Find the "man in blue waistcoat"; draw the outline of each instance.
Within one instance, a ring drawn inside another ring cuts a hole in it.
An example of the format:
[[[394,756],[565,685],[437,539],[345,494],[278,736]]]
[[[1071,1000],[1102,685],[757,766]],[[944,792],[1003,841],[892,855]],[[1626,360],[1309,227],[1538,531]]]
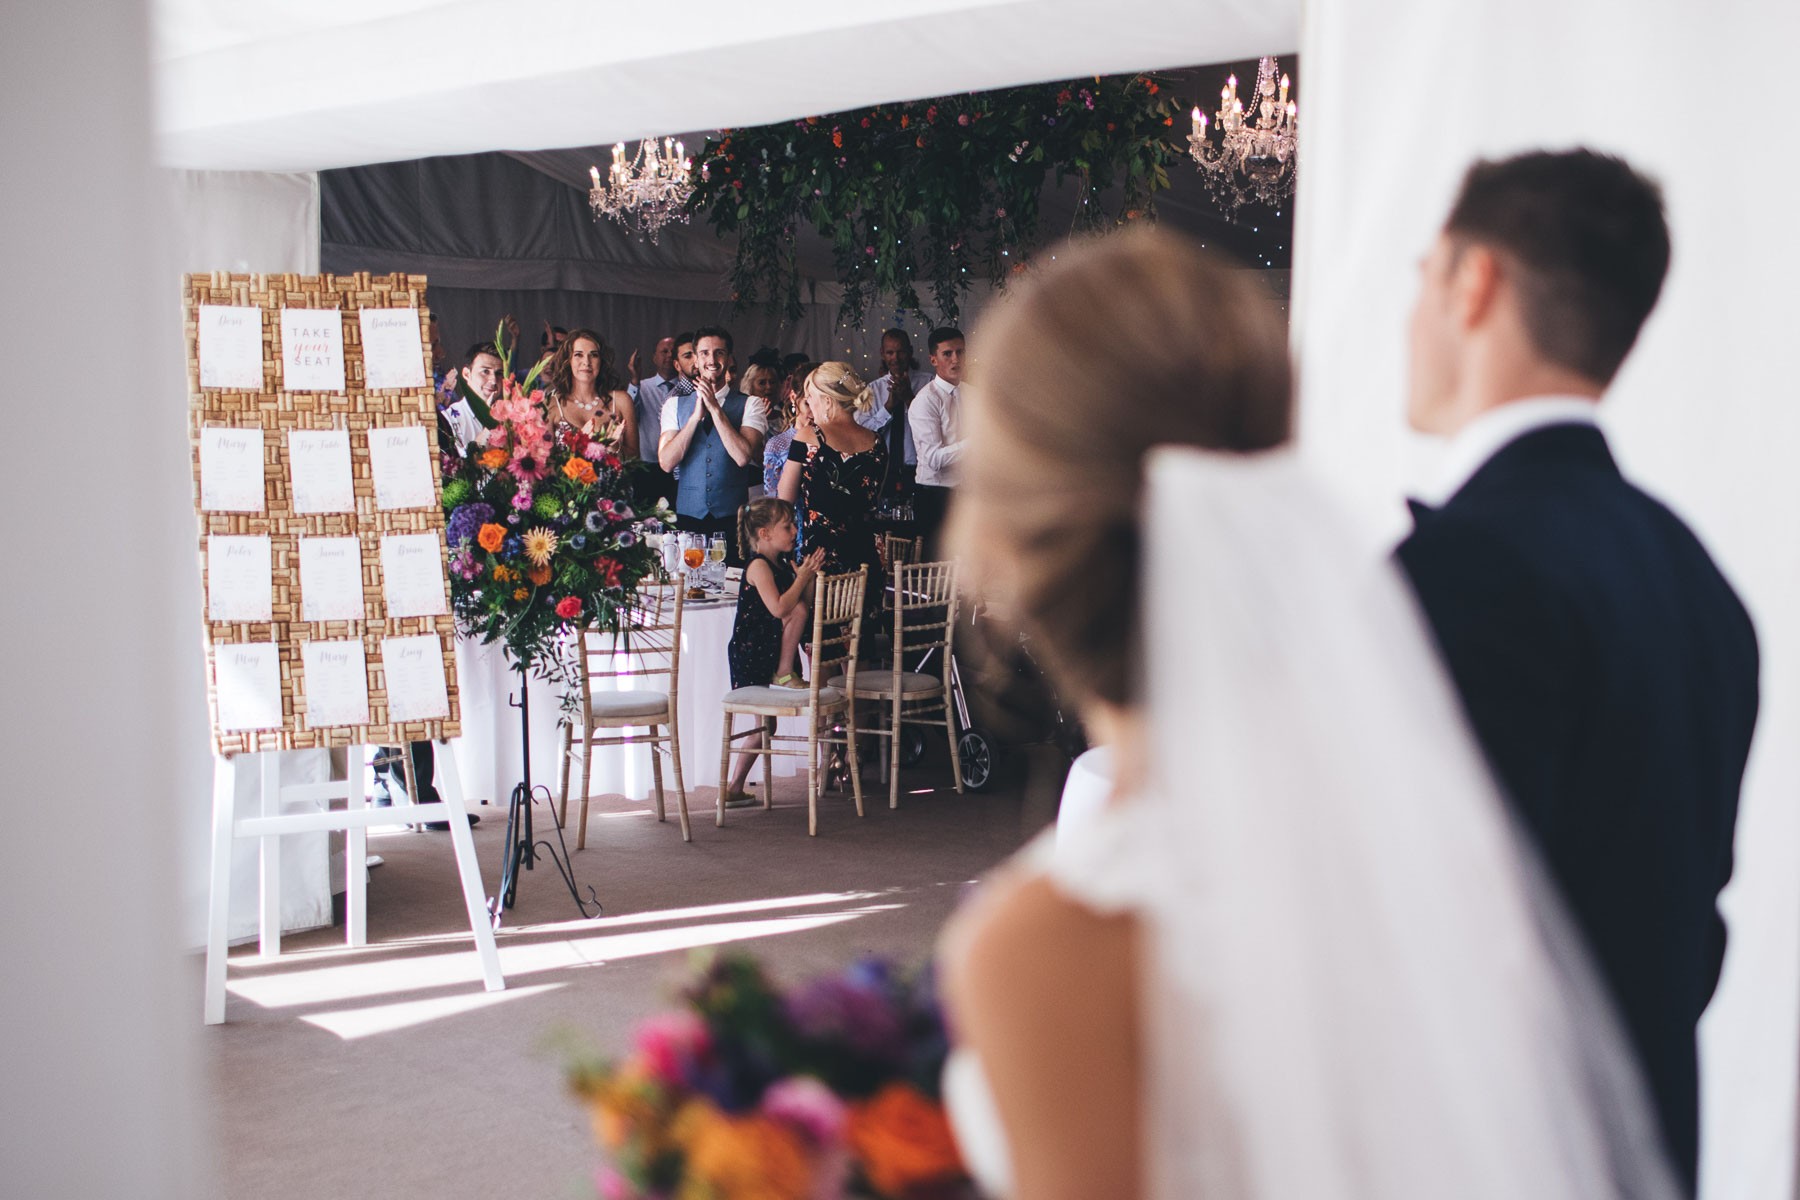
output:
[[[663,402],[658,458],[661,469],[677,473],[675,506],[678,530],[725,536],[728,564],[743,565],[736,537],[737,510],[746,502],[750,486],[761,482],[762,448],[767,431],[766,402],[735,389],[728,380],[733,343],[730,331],[711,325],[695,332],[695,354],[698,370],[691,392],[678,390]]]

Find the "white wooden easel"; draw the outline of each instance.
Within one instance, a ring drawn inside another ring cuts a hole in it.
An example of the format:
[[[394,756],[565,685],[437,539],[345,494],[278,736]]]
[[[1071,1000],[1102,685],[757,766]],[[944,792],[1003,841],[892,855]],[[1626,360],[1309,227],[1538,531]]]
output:
[[[410,802],[416,793],[408,786],[409,803],[377,808],[367,807],[363,745],[348,748],[348,780],[280,786],[276,753],[260,752],[260,815],[240,818],[235,813],[235,792],[229,772],[215,772],[213,836],[204,994],[204,1023],[217,1025],[225,1020],[231,850],[234,838],[260,838],[259,949],[265,961],[280,955],[281,935],[279,838],[282,834],[340,830],[346,832],[346,941],[352,948],[366,945],[367,891],[367,828],[371,825],[408,824],[447,821],[485,988],[493,992],[504,988],[490,913],[479,872],[455,759],[447,741],[436,741],[440,803],[422,805]],[[347,809],[283,815],[280,807],[285,800],[328,800],[345,796]]]

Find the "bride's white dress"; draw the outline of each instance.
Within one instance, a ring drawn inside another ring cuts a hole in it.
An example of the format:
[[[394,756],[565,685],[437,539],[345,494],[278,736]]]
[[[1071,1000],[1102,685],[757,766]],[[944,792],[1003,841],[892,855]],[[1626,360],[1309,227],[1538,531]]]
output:
[[[1133,914],[1143,931],[1144,1179],[1155,1200],[1519,1200],[1677,1197],[1631,1057],[1579,943],[1502,804],[1409,593],[1394,568],[1368,551],[1291,453],[1238,456],[1165,449],[1152,455],[1146,501],[1145,691],[1152,758],[1148,788],[1060,847],[1034,841],[1018,861],[1086,907]],[[1006,1195],[1010,1152],[978,1063],[959,1050],[946,1073],[946,1095],[966,1158],[991,1194]]]

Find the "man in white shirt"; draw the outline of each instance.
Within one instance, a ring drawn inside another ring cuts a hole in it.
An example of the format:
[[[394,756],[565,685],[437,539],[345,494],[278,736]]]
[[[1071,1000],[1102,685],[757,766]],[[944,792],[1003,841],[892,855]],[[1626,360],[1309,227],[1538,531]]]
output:
[[[677,372],[675,359],[677,336],[662,337],[655,345],[652,359],[656,374],[640,382],[635,379],[629,389],[637,409],[640,460],[647,466],[638,491],[640,500],[647,503],[659,497],[672,498],[674,494],[674,480],[658,462],[663,404],[682,378]],[[637,352],[633,351],[630,366],[635,378],[637,368]],[[692,338],[688,335],[690,348]]]
[[[961,331],[951,327],[938,327],[929,334],[928,349],[934,376],[919,392],[908,412],[909,427],[916,452],[917,467],[914,506],[919,533],[926,539],[927,552],[935,556],[950,493],[958,479],[958,466],[963,446],[960,430],[960,387],[963,371],[965,340]]]
[[[741,565],[743,560],[735,541],[738,509],[746,502],[750,486],[762,482],[762,445],[767,433],[767,402],[735,389],[727,382],[732,353],[732,335],[721,327],[705,327],[695,332],[693,351],[698,370],[691,390],[678,390],[665,400],[661,415],[658,460],[662,469],[677,474],[675,502],[678,530],[725,536],[728,564]]]
[[[856,414],[857,422],[873,432],[888,430],[890,461],[909,469],[917,466],[917,456],[908,418],[911,402],[934,377],[931,372],[917,369],[910,337],[901,329],[890,329],[883,332],[881,354],[884,374],[870,384],[875,403],[868,412]],[[900,482],[895,494],[902,496],[910,494],[912,470],[893,473]]]

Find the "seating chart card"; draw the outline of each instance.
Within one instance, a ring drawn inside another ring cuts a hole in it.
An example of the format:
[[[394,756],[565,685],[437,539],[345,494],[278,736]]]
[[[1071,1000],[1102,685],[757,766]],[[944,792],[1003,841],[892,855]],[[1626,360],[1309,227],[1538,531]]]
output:
[[[263,384],[263,345],[261,308],[203,304],[198,307],[198,347],[200,383],[203,388],[260,390]]]
[[[361,726],[369,723],[369,698],[364,647],[360,640],[308,641],[302,645],[303,682],[306,705],[306,725],[315,728],[334,726]]]
[[[437,462],[438,410],[422,336],[428,316],[425,276],[410,274],[254,274],[217,271],[183,277],[190,462],[198,535],[195,546],[205,594],[202,612],[214,752],[222,756],[292,749],[397,744],[459,735],[460,717]],[[390,707],[381,655],[387,638],[398,647],[399,704]],[[436,653],[435,673],[419,656]]]
[[[262,429],[207,426],[199,430],[199,461],[201,480],[201,509],[213,512],[263,512],[265,507],[264,441]]]
[[[359,310],[364,368],[364,387],[373,390],[422,388],[428,385],[420,329],[420,313],[414,308],[377,309],[366,308]]]
[[[349,434],[343,430],[295,430],[288,431],[288,446],[292,509],[297,513],[354,512],[355,500],[351,466]]]
[[[443,567],[444,555],[437,533],[387,535],[382,537],[380,550],[383,589],[386,597],[388,618],[434,616],[447,613],[447,586]]]
[[[301,620],[311,623],[333,621],[362,621],[365,617],[362,577],[363,560],[360,539],[356,537],[303,537],[299,538],[300,591],[302,604]]]
[[[371,471],[377,508],[387,510],[433,507],[437,502],[426,431],[420,424],[388,428],[370,427],[367,435]]]
[[[266,535],[210,535],[207,540],[208,619],[217,622],[266,622],[272,620],[272,599],[273,589],[271,539]]]
[[[390,722],[424,720],[448,717],[449,706],[442,644],[436,635],[385,638],[381,644]]]
[[[271,643],[227,643],[214,645],[215,682],[219,728],[229,731],[248,731],[281,728],[284,722],[278,646]]]
[[[283,390],[290,391],[345,392],[342,312],[337,309],[285,308],[281,309],[281,337],[283,372]]]

